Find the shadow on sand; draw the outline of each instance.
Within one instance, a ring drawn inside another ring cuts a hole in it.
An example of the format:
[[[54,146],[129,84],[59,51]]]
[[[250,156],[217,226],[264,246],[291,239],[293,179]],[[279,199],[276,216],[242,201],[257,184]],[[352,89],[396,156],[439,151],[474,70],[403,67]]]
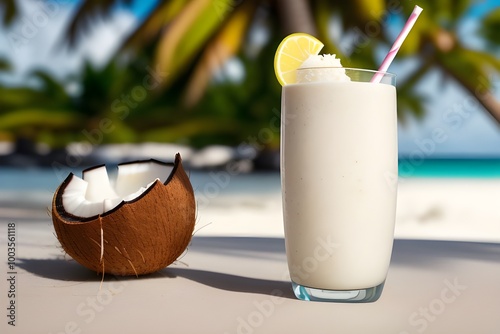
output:
[[[195,269],[173,268],[167,268],[152,274],[137,277],[133,276],[123,277],[119,277],[112,275],[105,275],[104,282],[116,279],[136,281],[154,279],[174,279],[178,277],[182,277],[190,280],[213,288],[227,291],[271,295],[287,298],[295,299],[289,282],[254,278],[217,272]],[[67,282],[101,282],[102,276],[85,268],[74,261],[59,259],[19,259],[18,266],[23,269],[37,276],[49,279]]]
[[[394,245],[391,266],[409,266],[433,268],[454,259],[463,259],[496,262],[500,264],[500,244],[475,243],[469,242],[412,240],[396,240]],[[173,279],[180,277],[217,289],[236,292],[251,293],[271,295],[280,295],[286,298],[294,298],[290,283],[285,281],[262,279],[192,268],[168,267],[155,273],[138,277],[118,277],[111,275],[106,275],[104,280],[118,279],[136,281],[154,279]],[[190,247],[190,252],[211,253],[241,258],[243,262],[245,257],[260,258],[274,257],[278,260],[285,262],[284,245],[283,239],[276,238],[230,237],[195,237]],[[101,282],[102,276],[87,269],[74,261],[61,258],[51,259],[21,259],[17,260],[19,267],[37,276],[49,279],[70,282]]]
[[[122,277],[106,274],[103,281],[118,280],[140,281],[154,279],[173,279],[181,277],[209,287],[221,290],[236,292],[249,293],[278,296],[286,298],[295,299],[290,282],[274,280],[254,278],[219,272],[210,271],[198,269],[169,267],[152,274],[136,277],[134,276]],[[30,259],[22,258],[18,260],[18,266],[34,275],[48,279],[66,282],[100,282],[102,278],[101,274],[96,273],[87,269],[79,264],[75,261],[61,258],[51,259]],[[207,251],[209,248],[217,252],[216,242],[222,247],[228,247],[223,243],[224,239],[233,239],[231,238],[216,238],[214,239],[204,240],[199,243],[199,248],[195,245],[190,248],[190,251]],[[262,252],[268,250],[277,251],[281,246],[269,246],[262,248],[257,247],[256,253]],[[242,244],[240,239],[240,250],[248,250],[248,245]],[[253,245],[264,246],[262,239]],[[234,246],[234,240],[228,240],[229,244]]]

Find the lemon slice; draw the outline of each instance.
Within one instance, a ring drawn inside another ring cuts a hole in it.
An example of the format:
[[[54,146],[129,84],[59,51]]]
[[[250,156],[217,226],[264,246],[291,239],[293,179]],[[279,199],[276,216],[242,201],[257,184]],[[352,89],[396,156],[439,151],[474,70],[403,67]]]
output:
[[[274,64],[275,73],[278,80],[281,85],[291,84],[296,82],[296,71],[307,58],[311,55],[317,55],[323,47],[325,45],[320,41],[311,35],[304,33],[294,33],[284,38],[278,47],[275,55]]]

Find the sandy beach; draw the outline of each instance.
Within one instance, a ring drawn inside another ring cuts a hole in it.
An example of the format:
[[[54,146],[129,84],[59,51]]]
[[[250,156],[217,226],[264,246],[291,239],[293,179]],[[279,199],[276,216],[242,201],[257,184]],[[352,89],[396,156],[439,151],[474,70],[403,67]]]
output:
[[[399,186],[398,203],[396,223],[396,237],[404,238],[454,240],[500,242],[500,207],[497,202],[500,197],[500,179],[416,179],[403,179]]]
[[[492,178],[401,178],[398,187],[398,199],[395,234],[397,239],[416,239],[500,242],[500,207],[497,202],[500,197],[500,179]],[[240,236],[263,237],[283,237],[282,211],[279,173],[264,173],[235,175],[226,180],[218,179],[217,173],[193,173],[191,177],[198,203],[196,230],[196,236]],[[0,223],[14,221],[20,223],[29,223],[31,230],[48,229],[53,230],[48,210],[52,199],[52,189],[41,189],[9,190],[0,189]]]
[[[398,200],[395,235],[398,239],[422,239],[500,242],[500,207],[497,202],[500,197],[500,179],[441,179],[413,178],[401,180],[398,189]],[[198,226],[200,235],[226,235],[283,237],[281,205],[281,195],[278,190],[274,192],[258,196],[247,194],[238,196],[222,195],[214,199],[210,206],[204,207],[199,210]]]
[[[418,178],[400,179],[395,242],[386,286],[380,300],[373,304],[347,305],[339,303],[306,303],[296,300],[290,287],[284,247],[279,173],[269,173],[236,175],[225,181],[214,174],[195,172],[190,175],[198,200],[198,210],[195,236],[181,258],[165,269],[144,277],[118,278],[108,274],[102,283],[100,276],[87,270],[65,255],[56,237],[48,211],[54,189],[44,187],[0,191],[0,223],[4,232],[0,233],[0,248],[7,250],[7,227],[15,228],[16,242],[15,275],[9,277],[17,282],[16,317],[16,328],[3,324],[7,333],[58,333],[69,325],[83,333],[136,333],[142,331],[157,333],[159,329],[177,333],[197,333],[202,328],[204,333],[303,333],[311,328],[311,322],[302,320],[314,318],[314,333],[331,333],[333,323],[337,332],[419,334],[424,328],[428,334],[455,333],[497,333],[499,323],[493,310],[497,310],[500,298],[498,291],[500,236],[500,209],[497,202],[500,194],[500,179],[432,179]],[[435,311],[432,322],[417,312],[423,307]],[[272,312],[256,313],[262,305],[267,305],[274,300]],[[92,317],[88,316],[92,309],[89,304],[94,301],[101,301]],[[8,283],[5,279],[0,287],[7,296]],[[442,301],[443,293],[454,298]],[[259,317],[253,328],[248,324]]]

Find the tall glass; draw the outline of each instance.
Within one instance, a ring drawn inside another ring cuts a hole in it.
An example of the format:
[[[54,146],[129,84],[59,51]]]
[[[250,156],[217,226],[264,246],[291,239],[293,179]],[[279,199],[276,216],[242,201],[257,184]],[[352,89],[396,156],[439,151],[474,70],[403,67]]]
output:
[[[286,248],[288,264],[294,292],[297,298],[306,300],[349,302],[374,302],[380,297],[389,267],[393,243],[397,192],[397,119],[395,75],[384,72],[380,83],[370,83],[375,71],[345,68],[345,73],[352,80],[347,82],[313,82],[284,85],[282,92],[281,173]],[[320,69],[308,69],[307,75],[315,76]],[[318,77],[325,75],[318,72]]]

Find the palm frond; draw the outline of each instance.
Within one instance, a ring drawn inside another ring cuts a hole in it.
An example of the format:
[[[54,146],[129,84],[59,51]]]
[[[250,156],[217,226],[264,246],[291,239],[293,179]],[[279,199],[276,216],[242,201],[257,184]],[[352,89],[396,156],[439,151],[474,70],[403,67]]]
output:
[[[15,110],[26,107],[30,105],[39,105],[45,103],[46,99],[41,93],[31,88],[24,87],[14,88],[0,87],[0,105],[2,106],[0,109],[0,114],[2,114]]]
[[[490,47],[494,47],[496,48],[500,47],[500,8],[497,8],[485,16],[482,22],[481,26],[479,30],[479,34],[487,41]]]
[[[368,0],[355,0],[353,1],[335,1],[334,5],[339,11],[342,17],[344,29],[348,29],[354,27],[362,28],[368,23],[378,22],[384,14],[386,6],[385,1],[381,0],[372,1]]]
[[[140,25],[132,34],[125,39],[120,48],[120,52],[127,50],[139,50],[150,44],[157,41],[162,32],[168,25],[183,9],[190,0],[173,0],[169,1],[165,1],[160,3]]]
[[[474,87],[478,85],[478,81],[480,78],[483,82],[483,86],[488,89],[491,87],[491,83],[488,78],[491,71],[491,67],[495,65],[498,69],[499,64],[493,57],[481,52],[465,49],[461,47],[458,47],[447,53],[437,55],[438,63],[445,67],[448,72],[452,72],[454,74],[450,78],[458,78],[469,87]]]
[[[336,54],[338,58],[345,59],[345,56],[340,49],[332,40],[330,36],[330,21],[333,13],[333,9],[330,3],[323,1],[316,1],[313,10],[314,14],[316,18],[316,26],[318,33],[318,37],[325,45],[321,53],[329,53]]]
[[[0,2],[0,12],[3,13],[2,16],[2,23],[4,27],[8,27],[14,20],[18,14],[18,9],[17,5],[16,0],[3,0],[1,1]]]
[[[461,52],[465,60],[471,63],[477,64],[478,66],[483,67],[485,73],[489,73],[491,69],[496,70],[494,71],[500,72],[500,60],[491,53],[482,51],[463,48]]]
[[[42,84],[42,88],[41,89],[45,96],[52,98],[50,99],[61,101],[70,99],[67,94],[63,84],[56,79],[49,73],[43,70],[35,70],[31,72],[30,76],[35,78],[39,80]]]
[[[163,84],[167,85],[177,78],[179,74],[185,70],[188,64],[194,60],[207,42],[213,35],[224,23],[226,13],[234,9],[231,2],[225,2],[225,11],[222,11],[220,5],[217,8],[212,1],[206,0],[191,0],[168,26],[163,33],[158,43],[153,61],[157,66],[158,71],[168,73],[168,77]]]
[[[179,142],[189,138],[191,145],[196,145],[196,137],[219,136],[224,133],[238,133],[240,130],[234,120],[226,119],[227,120],[216,119],[212,117],[199,118],[191,119],[179,124],[171,124],[170,126],[158,127],[145,132],[142,137],[143,140],[148,141]]]
[[[453,0],[452,2],[451,0],[447,10],[450,14],[450,26],[455,29],[459,24],[461,21],[460,19],[465,15],[470,8],[473,3],[473,1],[469,0]]]
[[[66,39],[70,47],[74,47],[77,43],[79,38],[90,26],[92,21],[97,17],[105,18],[109,16],[114,8],[119,4],[130,5],[133,0],[84,0],[74,15],[66,32]]]
[[[12,67],[9,61],[5,58],[0,58],[0,71],[8,71],[12,69]]]
[[[421,119],[425,116],[425,112],[426,108],[425,104],[427,100],[426,97],[414,91],[408,91],[404,94],[398,94],[397,107],[398,121],[403,124],[406,123],[409,115],[413,115],[417,119]]]
[[[6,113],[0,115],[0,130],[13,130],[20,129],[24,127],[37,127],[47,129],[64,129],[75,128],[81,124],[82,119],[67,110],[57,110],[31,107]]]
[[[210,40],[208,44],[205,48],[191,76],[184,98],[184,103],[189,106],[196,104],[202,96],[208,83],[213,74],[222,67],[227,60],[239,51],[248,31],[248,27],[250,23],[256,8],[257,2],[247,2],[235,10],[235,11],[224,24],[214,38]]]
[[[385,0],[353,0],[352,2],[357,14],[359,20],[364,23],[372,21],[379,21],[384,14],[386,7]]]

